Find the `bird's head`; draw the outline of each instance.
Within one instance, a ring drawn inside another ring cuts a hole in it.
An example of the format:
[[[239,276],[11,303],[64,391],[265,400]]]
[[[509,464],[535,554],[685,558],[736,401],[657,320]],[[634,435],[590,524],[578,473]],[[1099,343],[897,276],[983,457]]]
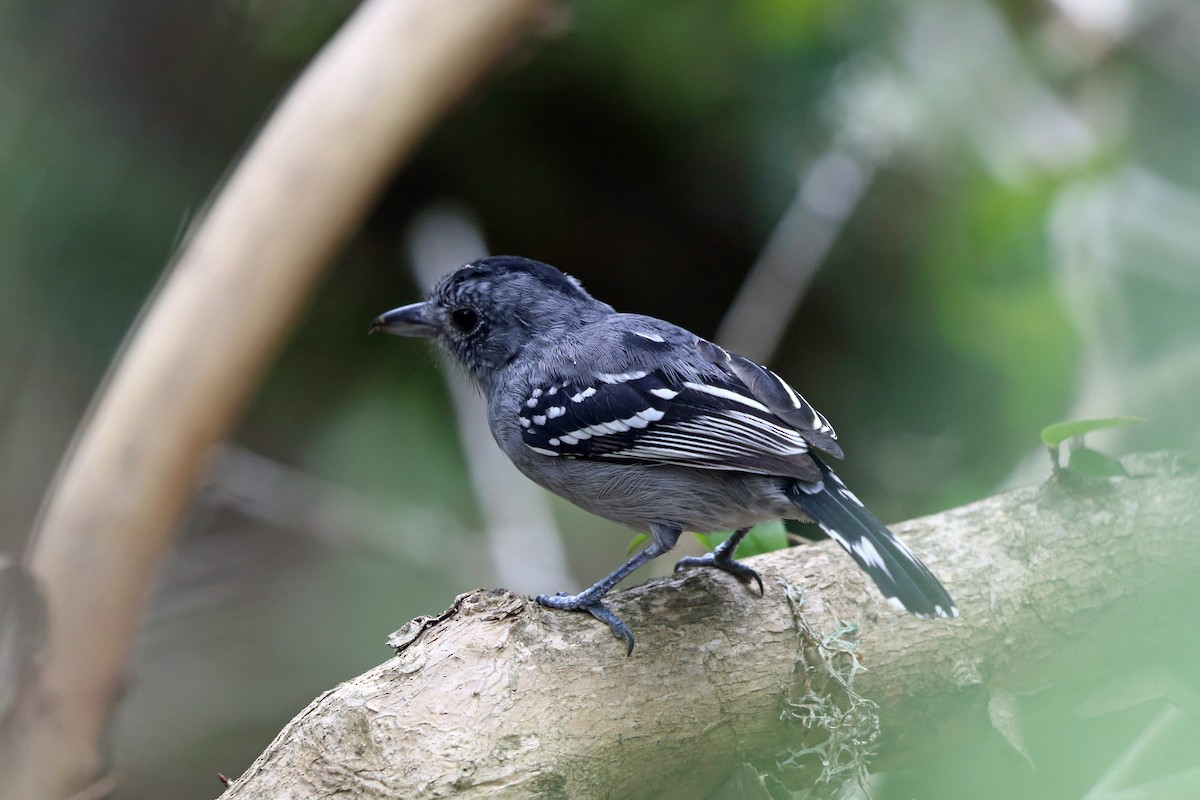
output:
[[[522,257],[500,256],[479,259],[442,278],[425,301],[397,308],[380,315],[370,324],[370,332],[381,331],[397,335],[434,339],[454,355],[486,390],[493,376],[514,359],[529,342],[547,337],[555,337],[614,311],[611,307],[592,298],[577,280],[548,265]]]

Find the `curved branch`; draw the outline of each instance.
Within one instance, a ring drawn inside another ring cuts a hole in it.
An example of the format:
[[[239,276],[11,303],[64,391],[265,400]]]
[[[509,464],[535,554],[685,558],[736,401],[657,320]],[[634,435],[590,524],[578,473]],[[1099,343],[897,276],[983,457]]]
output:
[[[226,435],[337,250],[355,229],[385,182],[425,133],[546,5],[545,0],[366,0],[284,98],[184,246],[86,421],[51,490],[30,556],[30,567],[46,596],[50,628],[41,680],[9,727],[0,765],[10,797],[62,798],[95,781],[103,768],[101,739],[116,698],[141,609],[210,448]]]
[[[1176,456],[1158,454],[1129,460],[1135,477],[1072,483],[1068,476],[894,527],[946,582],[961,606],[960,621],[922,621],[890,610],[832,542],[768,554],[754,559],[770,588],[760,600],[723,574],[691,573],[613,594],[613,606],[637,630],[638,648],[629,659],[606,628],[585,615],[551,611],[504,590],[464,594],[442,616],[416,620],[394,636],[398,656],[318,698],[290,724],[224,796],[229,800],[339,796],[429,798],[557,797],[692,798],[704,796],[748,762],[798,783],[853,777],[873,750],[872,769],[891,766],[946,745],[1007,698],[1069,677],[1077,679],[1081,663],[1100,673],[1140,635],[1154,635],[1168,605],[1155,599],[1192,589],[1200,555],[1200,476]],[[1176,609],[1190,620],[1196,609]]]

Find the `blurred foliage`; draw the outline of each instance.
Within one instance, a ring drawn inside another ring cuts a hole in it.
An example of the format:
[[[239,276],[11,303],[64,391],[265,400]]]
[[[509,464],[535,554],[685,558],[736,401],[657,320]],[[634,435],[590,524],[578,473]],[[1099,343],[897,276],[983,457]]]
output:
[[[782,549],[788,546],[788,537],[782,521],[755,525],[737,547],[738,559]],[[693,533],[696,540],[704,550],[712,550],[729,538],[730,532],[702,533]],[[626,553],[631,554],[642,547],[649,538],[647,534],[637,534],[630,542]]]
[[[1097,477],[1115,476],[1128,474],[1117,459],[1085,446],[1084,441],[1085,434],[1097,431],[1112,429],[1145,422],[1140,417],[1123,416],[1099,419],[1067,421],[1052,424],[1042,429],[1041,438],[1048,448],[1053,469],[1057,472],[1061,466],[1060,449],[1062,444],[1069,443],[1069,460],[1066,467],[1072,472]]]
[[[787,533],[781,521],[754,526],[737,548],[737,555],[739,559],[788,547]],[[728,534],[724,533],[708,534],[696,533],[696,538],[706,550],[712,550],[728,538]]]
[[[494,251],[524,254],[562,266],[615,307],[662,316],[711,336],[783,211],[799,195],[816,215],[830,198],[803,196],[806,175],[825,153],[848,153],[868,182],[803,301],[786,326],[784,344],[770,362],[835,422],[849,457],[840,472],[885,520],[931,512],[1047,473],[1036,432],[1052,420],[1137,413],[1153,421],[1133,434],[1138,447],[1195,447],[1200,360],[1195,309],[1200,298],[1200,15],[1188,0],[1155,3],[879,1],[582,0],[564,8],[564,28],[516,52],[437,131],[393,183],[273,367],[236,441],[282,469],[234,481],[217,468],[162,591],[115,745],[126,796],[210,797],[215,770],[236,775],[289,715],[324,687],[382,658],[386,632],[492,577],[437,361],[420,345],[365,339],[365,324],[378,312],[418,295],[401,252],[408,220],[430,203],[451,197],[474,211]],[[0,548],[21,549],[52,473],[105,370],[181,236],[286,85],[354,6],[348,0],[82,3],[0,0]],[[874,797],[1079,796],[1154,714],[1137,710],[1099,724],[1041,720],[1026,738],[1040,770],[1033,774],[1000,743],[964,749],[892,777]],[[556,501],[573,573],[588,583],[616,563],[625,535]],[[315,510],[298,521],[269,509],[279,482],[302,485]],[[259,694],[258,679],[286,660],[290,680]],[[190,700],[170,687],[202,679],[207,690]],[[166,618],[191,636],[164,636]],[[980,794],[981,781],[1012,789]]]
[[[1133,424],[1145,423],[1145,420],[1137,417],[1123,416],[1098,419],[1066,421],[1052,424],[1042,429],[1041,438],[1048,447],[1056,448],[1071,439],[1078,438],[1081,442],[1085,434],[1096,431],[1122,427]]]

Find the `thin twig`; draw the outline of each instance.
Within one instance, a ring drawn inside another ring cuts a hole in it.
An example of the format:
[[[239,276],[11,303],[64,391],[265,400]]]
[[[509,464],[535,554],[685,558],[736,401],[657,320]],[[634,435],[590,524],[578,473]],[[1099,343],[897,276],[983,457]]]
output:
[[[723,345],[752,359],[764,362],[770,360],[806,290],[850,216],[857,207],[872,179],[874,167],[840,149],[832,148],[810,164],[799,179],[795,196],[777,224],[758,259],[752,267],[718,329],[717,340]]]
[[[487,424],[483,399],[459,369],[447,368],[443,373],[455,410],[454,415],[474,494],[485,519],[491,563],[500,584],[521,592],[574,591],[579,585],[569,574],[562,540],[544,493],[519,473],[496,446]],[[414,221],[409,233],[408,249],[414,272],[423,287],[432,286],[444,273],[488,253],[479,226],[462,210],[445,206],[427,210]]]

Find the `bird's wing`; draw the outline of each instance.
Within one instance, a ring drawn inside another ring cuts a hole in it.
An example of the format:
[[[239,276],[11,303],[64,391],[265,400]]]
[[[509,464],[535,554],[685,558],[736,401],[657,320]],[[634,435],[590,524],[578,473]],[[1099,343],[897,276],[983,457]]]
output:
[[[662,464],[787,476],[809,481],[820,480],[820,471],[809,454],[811,447],[840,456],[831,425],[792,389],[772,372],[699,339],[686,354],[694,362],[702,358],[720,369],[699,369],[689,376],[665,363],[618,373],[594,373],[550,380],[531,388],[518,413],[525,445],[546,456],[628,463]]]
[[[808,442],[819,450],[840,459],[844,454],[836,441],[837,435],[829,421],[778,375],[772,371],[744,357],[728,351],[703,339],[697,339],[696,349],[704,358],[719,366],[729,375],[737,379],[749,394],[767,406],[773,414],[796,429]]]

